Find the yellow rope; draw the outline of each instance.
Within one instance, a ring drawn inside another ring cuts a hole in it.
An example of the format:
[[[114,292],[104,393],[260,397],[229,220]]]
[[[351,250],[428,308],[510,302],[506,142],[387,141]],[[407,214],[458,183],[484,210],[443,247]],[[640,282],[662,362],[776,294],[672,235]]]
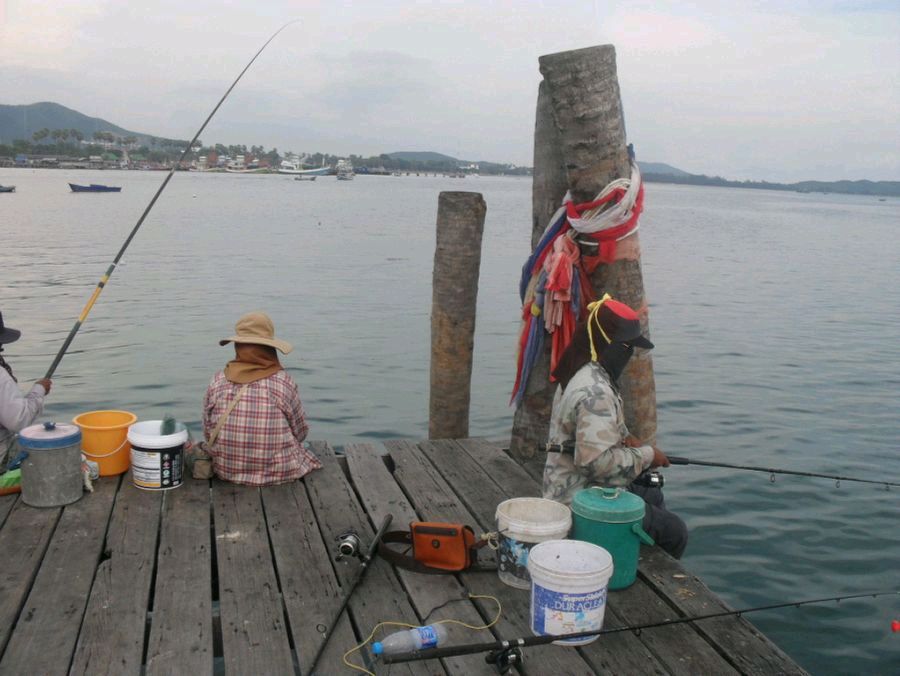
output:
[[[594,343],[592,328],[595,322],[600,332],[607,344],[612,342],[603,329],[599,321],[598,314],[601,307],[608,300],[612,300],[611,296],[606,292],[601,299],[588,304],[587,308],[589,312],[588,319],[588,330],[591,352],[592,361],[598,361],[598,355]]]
[[[351,669],[372,676],[376,676],[374,673],[361,666],[352,663],[347,659],[351,654],[358,651],[371,642],[377,631],[381,628],[387,626],[393,626],[411,629],[421,626],[398,621],[385,621],[377,624],[367,638],[361,643],[345,652],[342,659],[345,665]],[[491,628],[499,621],[502,611],[502,606],[500,601],[496,597],[488,595],[473,595],[469,594],[468,599],[489,599],[494,601],[497,605],[497,613],[493,620],[488,624],[481,626],[474,626],[466,623],[460,620],[452,619],[441,620],[430,623],[431,625],[444,624],[455,624],[473,630],[482,630]]]

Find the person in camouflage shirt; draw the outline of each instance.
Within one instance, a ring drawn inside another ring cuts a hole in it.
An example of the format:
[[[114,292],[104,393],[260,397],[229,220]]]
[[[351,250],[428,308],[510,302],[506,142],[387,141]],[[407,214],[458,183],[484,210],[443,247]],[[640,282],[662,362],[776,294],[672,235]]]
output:
[[[640,334],[640,323],[635,311],[607,296],[589,305],[589,319],[577,327],[571,343],[561,357],[553,375],[560,384],[556,391],[551,415],[548,446],[557,452],[548,452],[543,481],[543,496],[570,506],[576,492],[592,486],[626,487],[646,501],[646,511],[642,526],[658,544],[676,558],[681,558],[687,543],[687,528],[679,517],[666,509],[660,488],[632,484],[647,469],[670,465],[666,455],[655,446],[643,444],[630,435],[625,424],[623,402],[615,384],[636,347],[651,349],[654,345]]]

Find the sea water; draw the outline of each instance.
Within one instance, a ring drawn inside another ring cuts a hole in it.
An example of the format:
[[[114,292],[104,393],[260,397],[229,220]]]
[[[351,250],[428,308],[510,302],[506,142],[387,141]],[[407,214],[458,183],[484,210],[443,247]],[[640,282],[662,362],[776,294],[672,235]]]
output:
[[[513,414],[507,403],[514,378],[519,309],[516,283],[531,240],[531,183],[525,178],[358,177],[353,181],[296,182],[287,176],[178,173],[152,211],[56,373],[46,415],[64,421],[83,411],[119,407],[151,420],[172,412],[199,436],[200,405],[208,380],[234,353],[218,344],[242,313],[261,308],[273,317],[278,335],[296,346],[283,362],[300,387],[313,437],[336,443],[427,437],[431,281],[438,193],[443,190],[481,191],[487,203],[474,356],[471,434],[507,439]],[[669,453],[698,459],[897,480],[900,475],[900,199],[648,184],[640,236],[645,287],[650,305],[661,447]],[[666,469],[667,504],[686,519],[692,537],[683,563],[734,608],[898,587],[900,490],[886,492],[876,486],[780,476],[696,467]],[[0,184],[17,184],[17,193],[0,196],[0,312],[24,336],[4,353],[23,383],[42,377],[87,299],[162,179],[163,173],[0,169]],[[900,613],[896,600],[887,598],[758,613],[748,617],[805,668],[818,673],[889,673],[900,663],[900,641],[889,625]],[[123,185],[120,194],[71,194],[66,182]]]

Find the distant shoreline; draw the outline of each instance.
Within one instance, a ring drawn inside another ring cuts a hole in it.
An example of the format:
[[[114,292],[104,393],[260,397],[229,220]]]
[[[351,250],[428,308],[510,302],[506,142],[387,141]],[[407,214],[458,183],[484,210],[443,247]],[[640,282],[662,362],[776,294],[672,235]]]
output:
[[[722,178],[703,175],[677,175],[647,172],[641,175],[645,181],[650,182],[719,187],[783,191],[803,193],[832,193],[884,197],[900,197],[900,181],[870,181],[866,180],[852,181],[847,180],[830,182],[818,181],[806,181],[789,184],[775,183],[764,181],[733,181]]]

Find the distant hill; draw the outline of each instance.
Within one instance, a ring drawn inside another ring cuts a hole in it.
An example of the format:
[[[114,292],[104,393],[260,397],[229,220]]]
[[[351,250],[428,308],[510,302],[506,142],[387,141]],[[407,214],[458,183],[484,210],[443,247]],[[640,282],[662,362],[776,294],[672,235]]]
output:
[[[110,132],[119,136],[136,136],[139,145],[147,144],[157,137],[128,130],[100,118],[91,117],[56,103],[48,102],[42,102],[26,105],[0,105],[0,144],[11,143],[17,139],[30,140],[35,132],[45,128],[50,130],[59,129],[75,129],[83,134],[89,140],[95,132]]]
[[[638,162],[642,173],[643,174],[669,175],[674,176],[690,176],[690,173],[664,163],[650,162]]]
[[[759,189],[808,193],[815,192],[900,197],[900,181],[843,180],[830,182],[822,181],[806,181],[787,184],[764,181],[733,181],[718,176],[696,175],[683,172],[682,174],[659,173],[647,171],[648,163],[641,163],[643,178],[648,182],[654,182],[752,189]]]
[[[401,160],[418,163],[453,164],[454,166],[462,162],[455,158],[440,153],[427,151],[410,151],[406,152],[395,152],[386,154],[392,159]]]

